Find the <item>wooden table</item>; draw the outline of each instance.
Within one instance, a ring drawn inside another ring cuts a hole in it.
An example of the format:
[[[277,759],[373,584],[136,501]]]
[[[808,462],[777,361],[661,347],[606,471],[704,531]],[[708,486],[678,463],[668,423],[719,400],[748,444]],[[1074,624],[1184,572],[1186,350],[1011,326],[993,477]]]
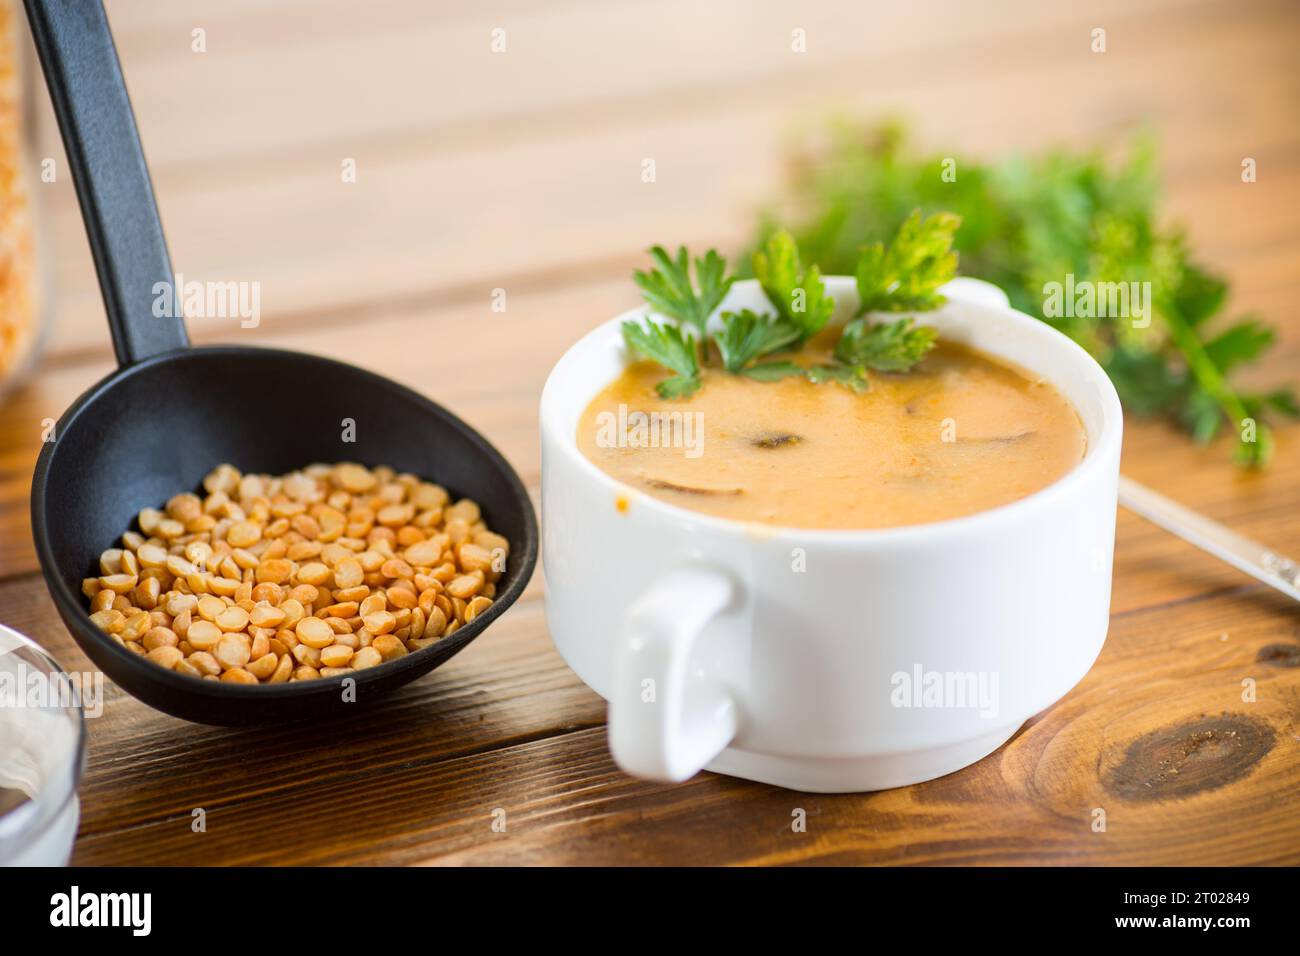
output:
[[[190,324],[194,340],[289,346],[353,360],[421,389],[476,424],[537,489],[536,401],[548,368],[580,333],[636,301],[629,275],[652,240],[742,248],[758,205],[776,192],[790,123],[836,106],[862,114],[905,113],[924,142],[987,155],[1064,140],[1079,146],[1149,121],[1161,135],[1170,213],[1185,220],[1202,255],[1233,278],[1235,311],[1258,310],[1279,327],[1281,344],[1255,373],[1262,382],[1294,377],[1300,362],[1300,137],[1295,122],[1300,7],[1288,1],[1100,0],[1091,4],[793,4],[684,0],[528,2],[306,0],[142,3],[109,3],[176,265],[188,278],[259,280],[264,318],[256,330],[213,319]],[[808,795],[705,773],[678,787],[638,782],[617,771],[606,749],[603,702],[565,667],[545,632],[542,575],[505,619],[448,665],[351,723],[226,731],[172,720],[111,687],[103,717],[92,721],[77,864],[393,863],[1012,863],[1215,864],[1300,863],[1300,613],[1294,605],[1129,514],[1119,514],[1111,635],[1095,668],[1068,696],[979,765],[921,786],[865,795]],[[30,545],[27,495],[42,424],[112,366],[107,331],[70,184],[65,173],[44,190],[56,260],[57,308],[42,366],[0,415],[0,620],[35,637],[72,670],[90,666],[53,615]],[[1281,551],[1300,555],[1300,427],[1280,429],[1275,464],[1261,475],[1235,471],[1224,442],[1200,449],[1163,424],[1129,423],[1125,472]],[[1258,183],[1239,181],[1244,156],[1258,160]],[[1090,31],[1107,29],[1108,52],[1090,53]],[[207,810],[207,833],[191,833],[191,810]],[[791,53],[792,29],[805,29],[808,53]],[[641,182],[642,159],[656,160],[657,183]],[[490,310],[495,288],[508,290],[507,312]],[[505,28],[506,53],[490,52],[495,27]],[[802,808],[808,832],[792,832],[792,812]],[[339,175],[346,159],[356,160],[355,184]],[[1096,807],[1106,810],[1106,832],[1091,828]],[[1257,701],[1242,701],[1246,678],[1257,682]]]

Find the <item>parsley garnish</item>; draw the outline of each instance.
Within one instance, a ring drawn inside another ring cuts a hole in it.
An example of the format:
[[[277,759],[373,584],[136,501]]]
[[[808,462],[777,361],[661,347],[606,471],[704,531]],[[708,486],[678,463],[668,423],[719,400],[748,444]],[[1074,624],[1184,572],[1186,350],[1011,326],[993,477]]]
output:
[[[806,371],[809,380],[818,384],[829,382],[840,384],[851,388],[857,392],[867,391],[868,385],[865,366],[861,365],[843,364],[836,365],[825,364],[810,366]]]
[[[759,381],[770,382],[793,376],[805,375],[809,371],[794,362],[786,361],[779,361],[753,365],[741,370],[739,374]]]
[[[860,365],[874,370],[886,372],[901,372],[909,370],[933,347],[938,333],[931,327],[913,326],[913,318],[907,317],[888,323],[868,324],[865,318],[855,319],[846,326],[835,348],[835,359],[849,365]]]
[[[904,372],[915,366],[934,345],[938,333],[930,327],[914,327],[912,318],[902,318],[890,323],[870,323],[863,315],[872,311],[918,311],[936,308],[946,301],[937,289],[956,275],[957,255],[951,249],[953,237],[960,223],[960,217],[942,212],[924,220],[917,209],[902,222],[888,247],[879,241],[863,249],[854,272],[860,300],[855,319],[847,324],[835,348],[835,358],[845,365],[887,372]]]
[[[626,320],[622,325],[623,338],[630,349],[676,373],[673,377],[661,381],[656,387],[661,397],[669,399],[684,398],[694,393],[701,385],[696,349],[693,336],[677,326],[647,320],[641,324]]]
[[[813,383],[835,382],[861,392],[868,387],[867,369],[894,372],[908,371],[935,344],[935,330],[913,326],[910,316],[890,323],[872,323],[862,314],[845,326],[834,352],[834,362],[807,367],[786,359],[760,361],[776,353],[796,351],[826,326],[835,309],[816,266],[804,270],[791,235],[777,231],[752,258],[761,287],[777,314],[761,314],[750,309],[722,313],[711,335],[708,323],[735,279],[726,275],[726,260],[712,249],[693,261],[684,245],[673,259],[660,245],[650,249],[655,268],[634,273],[648,305],[673,322],[625,321],[622,332],[629,349],[675,373],[655,386],[663,398],[686,398],[701,387],[701,365],[708,361],[707,341],[712,341],[725,371],[768,383],[792,376],[805,376]],[[933,309],[944,301],[936,288],[952,277],[957,262],[950,243],[959,220],[945,214],[922,220],[919,214],[907,220],[887,248],[879,244],[864,250],[855,275],[866,307],[888,311]],[[696,269],[693,281],[689,270],[692,260]]]
[[[778,231],[770,237],[762,248],[753,254],[752,262],[755,275],[769,300],[777,310],[778,314],[798,330],[800,342],[805,341],[824,327],[834,310],[834,301],[828,297],[817,266],[813,266],[806,271],[802,268],[797,247],[792,236],[785,231]]]
[[[913,311],[933,309],[943,304],[946,299],[936,290],[956,275],[957,255],[952,249],[953,237],[961,221],[959,217],[948,213],[939,213],[922,220],[920,210],[916,210],[902,222],[889,246],[877,241],[863,250],[856,265],[855,274],[859,298],[858,316],[870,311]]]
[[[745,309],[737,313],[724,313],[721,318],[722,330],[712,336],[728,372],[739,373],[760,357],[780,350],[797,342],[801,336],[801,330],[787,320],[770,316],[761,316],[749,309]]]
[[[659,313],[690,324],[695,328],[702,342],[707,333],[707,321],[721,303],[736,278],[726,276],[726,260],[714,250],[709,250],[703,257],[694,259],[696,282],[692,282],[689,265],[690,260],[686,246],[679,247],[676,258],[671,258],[662,246],[654,246],[649,251],[656,264],[652,271],[635,271],[634,280],[641,288],[646,302]]]

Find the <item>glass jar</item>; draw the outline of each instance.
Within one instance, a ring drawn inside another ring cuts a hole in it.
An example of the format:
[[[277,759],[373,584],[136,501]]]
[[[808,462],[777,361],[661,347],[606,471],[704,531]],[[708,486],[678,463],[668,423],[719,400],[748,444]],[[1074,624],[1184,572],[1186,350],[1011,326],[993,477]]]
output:
[[[30,366],[41,337],[45,308],[45,285],[38,252],[39,214],[35,189],[40,180],[40,163],[36,153],[35,125],[37,94],[43,87],[22,8],[18,0],[0,0],[0,391],[12,386]]]
[[[102,675],[69,675],[32,640],[0,624],[0,866],[55,866],[67,863],[76,834],[80,810],[78,789],[85,760],[86,746],[82,701],[83,696],[102,712]],[[84,696],[81,689],[88,678],[95,693]]]

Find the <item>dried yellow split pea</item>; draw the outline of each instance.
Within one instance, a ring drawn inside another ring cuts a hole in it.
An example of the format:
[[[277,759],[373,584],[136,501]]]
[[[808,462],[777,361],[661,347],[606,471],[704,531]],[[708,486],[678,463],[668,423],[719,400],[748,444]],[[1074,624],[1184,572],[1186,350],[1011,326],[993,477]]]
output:
[[[121,546],[103,551],[96,574],[81,583],[93,623],[125,647],[160,666],[194,677],[254,685],[338,676],[391,661],[439,641],[475,619],[493,604],[509,551],[508,541],[485,526],[478,503],[468,499],[453,500],[444,488],[388,467],[316,464],[282,476],[243,474],[227,463],[217,467],[203,480],[204,495],[178,493],[161,509],[142,509],[136,530],[124,532]]]

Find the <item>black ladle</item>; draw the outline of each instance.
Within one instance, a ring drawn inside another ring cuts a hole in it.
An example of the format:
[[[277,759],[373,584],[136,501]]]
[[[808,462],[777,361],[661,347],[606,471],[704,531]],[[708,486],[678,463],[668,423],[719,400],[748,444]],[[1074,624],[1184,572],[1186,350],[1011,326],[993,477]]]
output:
[[[30,499],[36,551],[56,607],[75,639],[96,665],[127,691],[162,711],[194,721],[229,725],[270,722],[356,711],[339,678],[254,686],[202,680],[162,668],[119,645],[91,623],[80,581],[96,574],[101,551],[116,545],[142,507],[156,507],[179,491],[198,489],[203,476],[222,461],[248,472],[279,474],[317,462],[350,460],[414,473],[479,502],[488,525],[511,541],[508,565],[491,608],[446,639],[391,662],[355,672],[355,699],[363,705],[430,671],[464,648],[520,596],[534,569],[538,548],[536,519],[524,486],[502,456],[473,429],[439,406],[399,384],[346,364],[298,352],[231,346],[190,348],[182,319],[154,316],[155,284],[173,282],[169,257],[126,89],[104,11],[98,0],[25,0],[32,30],[64,141],[101,287],[119,367],[80,397],[62,417],[38,458]],[[354,441],[344,441],[345,423],[354,422]],[[412,349],[441,347],[416,339]]]

